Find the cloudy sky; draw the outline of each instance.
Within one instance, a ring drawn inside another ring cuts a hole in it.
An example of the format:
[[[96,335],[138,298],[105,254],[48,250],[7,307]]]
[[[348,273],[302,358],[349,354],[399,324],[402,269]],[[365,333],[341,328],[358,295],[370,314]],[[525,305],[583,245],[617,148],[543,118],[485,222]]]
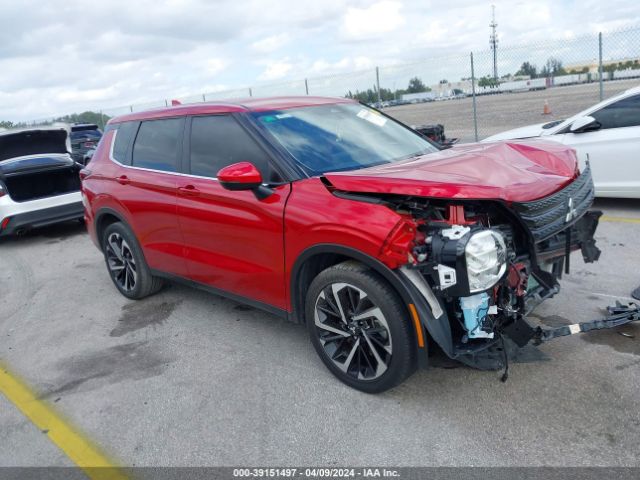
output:
[[[256,95],[281,93],[289,89],[303,94],[303,82],[282,85],[292,80],[323,77],[311,85],[318,94],[341,94],[330,86],[332,78],[349,78],[353,89],[371,86],[375,65],[396,65],[428,58],[449,56],[450,60],[422,64],[419,74],[429,76],[429,65],[465,63],[463,55],[472,50],[487,50],[491,4],[495,3],[501,47],[560,39],[576,46],[576,36],[614,30],[640,23],[640,3],[632,0],[493,0],[431,0],[241,0],[143,0],[71,1],[0,0],[0,120],[27,120],[91,109],[96,110],[198,95],[207,92],[237,89],[237,95],[246,95],[250,85]],[[391,67],[380,74],[389,86],[403,81],[413,68]]]

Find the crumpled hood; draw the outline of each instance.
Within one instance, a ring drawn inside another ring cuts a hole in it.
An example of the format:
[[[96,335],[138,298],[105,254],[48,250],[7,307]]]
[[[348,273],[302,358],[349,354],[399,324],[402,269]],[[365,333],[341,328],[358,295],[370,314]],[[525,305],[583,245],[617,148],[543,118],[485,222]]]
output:
[[[537,140],[476,144],[467,144],[404,161],[357,170],[324,174],[325,178],[338,190],[353,192],[395,194],[426,197],[472,199],[490,199],[521,202],[541,198],[559,190],[577,176],[577,162],[574,150],[558,143]]]

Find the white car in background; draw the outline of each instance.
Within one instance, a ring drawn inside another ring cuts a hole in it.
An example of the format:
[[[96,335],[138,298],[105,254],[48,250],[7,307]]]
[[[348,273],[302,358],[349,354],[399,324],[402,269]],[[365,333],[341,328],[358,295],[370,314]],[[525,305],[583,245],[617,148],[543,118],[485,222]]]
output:
[[[576,149],[582,169],[588,159],[590,163],[597,197],[640,198],[640,86],[639,86],[597,104],[565,120],[560,120],[515,129],[485,138],[483,142],[539,137],[560,142]]]
[[[69,220],[83,219],[84,211],[80,189],[79,171],[82,166],[74,161],[70,154],[69,131],[63,127],[37,127],[28,129],[5,130],[0,133],[0,237],[22,233],[31,229]]]

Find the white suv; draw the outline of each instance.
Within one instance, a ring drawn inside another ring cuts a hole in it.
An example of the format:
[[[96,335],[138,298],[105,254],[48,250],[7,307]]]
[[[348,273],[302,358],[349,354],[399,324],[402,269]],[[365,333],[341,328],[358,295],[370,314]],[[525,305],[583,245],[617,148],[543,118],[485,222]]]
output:
[[[83,218],[83,206],[80,191],[79,171],[81,167],[71,158],[69,136],[67,129],[63,127],[40,127],[38,128],[0,131],[0,236],[22,233],[30,229],[64,221]]]
[[[554,140],[576,149],[582,168],[588,159],[590,163],[597,197],[640,198],[640,86],[639,86],[597,104],[568,119],[519,128],[488,137],[484,142],[535,137],[543,137],[549,140]]]

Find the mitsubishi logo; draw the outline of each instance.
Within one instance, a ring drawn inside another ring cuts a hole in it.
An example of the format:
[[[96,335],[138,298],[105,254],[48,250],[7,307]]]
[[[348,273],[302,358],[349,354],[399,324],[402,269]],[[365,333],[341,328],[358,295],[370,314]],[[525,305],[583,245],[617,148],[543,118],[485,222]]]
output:
[[[568,212],[565,218],[565,223],[567,223],[576,218],[578,214],[576,209],[573,206],[573,199],[574,198],[570,197],[568,203]]]

